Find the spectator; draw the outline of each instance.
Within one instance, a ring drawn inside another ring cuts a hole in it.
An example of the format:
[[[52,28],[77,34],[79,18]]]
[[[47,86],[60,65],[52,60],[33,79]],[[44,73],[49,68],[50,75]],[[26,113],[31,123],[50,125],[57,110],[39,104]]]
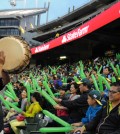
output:
[[[80,97],[79,93],[79,89],[77,88],[79,88],[78,84],[74,83],[72,84],[71,84],[70,88],[70,92],[71,94],[69,98],[69,100],[74,100]]]
[[[38,113],[41,111],[42,111],[42,109],[40,105],[40,98],[41,98],[39,93],[38,92],[34,92],[32,96],[32,102],[33,102],[30,106],[27,111],[22,113],[25,117],[33,117]],[[25,126],[25,122],[23,121],[12,120],[10,123],[11,127],[15,134],[19,134],[19,130],[20,131],[17,127],[18,126]]]
[[[108,76],[110,72],[110,71],[109,67],[105,67],[104,69],[103,67],[103,74],[102,75],[107,78],[108,78]]]
[[[87,98],[88,94],[90,91],[90,86],[91,88],[90,82],[89,80],[85,78],[85,80],[84,78],[81,82],[77,83],[80,84],[79,86],[81,94],[82,95],[78,98],[72,101],[68,100],[69,101],[61,100],[60,101],[62,106],[65,106],[63,107],[62,107],[58,105],[55,106],[56,109],[66,109],[66,108],[71,111],[69,117],[69,123],[74,123],[80,121],[83,116],[84,118],[87,109],[88,107]]]
[[[75,132],[80,131],[81,131],[81,134],[85,131],[85,130],[89,132],[88,133],[92,131],[96,131],[93,133],[98,134],[119,134],[120,132],[120,83],[118,82],[114,83],[113,83],[109,91],[109,102],[104,106],[102,108],[97,114],[95,118],[88,123],[86,124],[82,127],[75,129]]]
[[[97,112],[101,109],[101,106],[102,104],[100,100],[101,100],[101,96],[100,92],[96,90],[93,90],[89,92],[87,101],[88,101],[89,106],[87,112],[86,111],[86,116],[83,118],[82,118],[81,122],[72,124],[72,125],[77,127],[82,126],[87,123],[88,123],[95,117]]]
[[[10,80],[9,77],[7,73],[3,71],[3,66],[5,62],[5,56],[3,51],[0,51],[0,92],[3,88],[5,84],[6,85]],[[0,100],[0,133],[2,134],[3,132],[4,125],[3,124],[3,114],[1,102]]]

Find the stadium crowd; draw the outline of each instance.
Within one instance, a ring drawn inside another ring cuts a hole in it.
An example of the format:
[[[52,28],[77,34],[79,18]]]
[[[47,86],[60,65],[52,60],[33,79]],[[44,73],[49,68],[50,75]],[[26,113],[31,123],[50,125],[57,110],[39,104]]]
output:
[[[85,134],[120,134],[120,67],[120,58],[118,53],[116,56],[112,57],[97,58],[94,60],[87,60],[81,61],[71,64],[66,64],[58,66],[49,66],[43,67],[39,65],[39,66],[27,69],[19,74],[9,74],[10,80],[9,82],[8,75],[4,76],[5,71],[1,76],[0,82],[1,86],[1,91],[0,100],[2,101],[2,105],[3,115],[0,115],[0,121],[3,126],[1,124],[1,132],[4,126],[5,133],[15,134],[19,134],[21,129],[25,129],[26,123],[26,118],[34,119],[38,113],[47,110],[61,119],[67,123],[69,123],[71,128],[70,132],[66,130],[65,133],[78,134],[76,133]],[[47,128],[52,127],[56,128],[63,126],[55,119],[51,118],[52,116],[48,117],[48,115],[43,115],[41,120],[46,122],[43,126]],[[5,61],[4,54],[0,54],[0,67],[1,73]],[[50,99],[44,95],[46,92],[49,95]],[[8,81],[3,83],[2,79]],[[51,99],[54,104],[49,101]],[[51,89],[51,92],[46,89]],[[59,131],[63,134],[65,132]],[[2,117],[4,118],[2,123]],[[3,89],[3,84],[5,85]]]

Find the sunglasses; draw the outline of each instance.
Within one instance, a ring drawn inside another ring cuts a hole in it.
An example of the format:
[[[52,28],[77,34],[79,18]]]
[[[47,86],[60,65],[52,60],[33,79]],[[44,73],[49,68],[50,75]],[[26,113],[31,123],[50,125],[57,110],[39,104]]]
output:
[[[117,91],[109,90],[109,93],[115,94],[116,93],[120,92],[120,91]]]

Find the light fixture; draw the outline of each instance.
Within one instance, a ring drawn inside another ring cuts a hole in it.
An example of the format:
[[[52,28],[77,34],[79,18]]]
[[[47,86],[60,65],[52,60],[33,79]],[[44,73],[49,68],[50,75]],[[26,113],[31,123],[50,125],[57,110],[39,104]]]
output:
[[[60,60],[66,59],[68,57],[64,56],[60,56]]]

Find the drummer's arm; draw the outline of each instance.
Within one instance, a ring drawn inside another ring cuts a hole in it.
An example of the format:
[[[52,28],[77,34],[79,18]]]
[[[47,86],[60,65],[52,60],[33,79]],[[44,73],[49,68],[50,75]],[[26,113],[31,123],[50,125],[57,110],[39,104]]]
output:
[[[5,85],[9,82],[10,82],[10,80],[9,75],[5,72],[3,70],[3,66],[5,62],[5,57],[4,52],[0,51],[0,88],[4,87],[2,86]]]
[[[2,79],[3,85],[5,85],[9,83],[10,82],[10,78],[7,72],[2,71]]]

